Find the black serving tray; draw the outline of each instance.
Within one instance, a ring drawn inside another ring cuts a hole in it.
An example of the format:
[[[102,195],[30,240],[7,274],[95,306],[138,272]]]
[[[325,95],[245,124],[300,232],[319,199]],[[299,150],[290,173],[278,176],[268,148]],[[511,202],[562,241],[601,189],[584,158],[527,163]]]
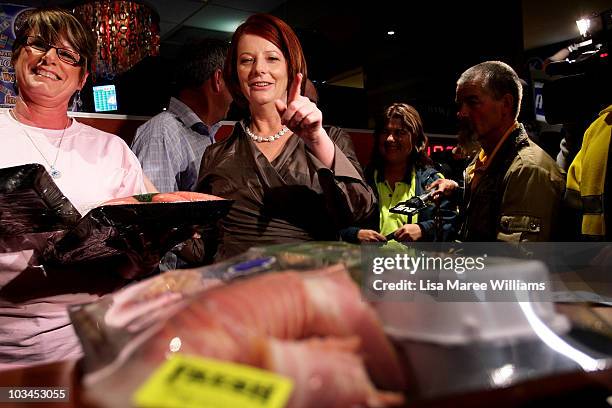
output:
[[[93,209],[73,228],[57,239],[46,257],[62,264],[68,264],[84,262],[121,254],[126,254],[137,259],[145,258],[156,263],[169,250],[177,244],[191,237],[197,227],[211,225],[228,213],[233,201],[220,199],[218,200],[181,202],[113,205],[101,206]]]
[[[102,205],[91,210],[83,217],[56,185],[43,166],[39,164],[29,164],[0,169],[0,252],[8,252],[34,248],[42,264],[56,266],[94,263],[98,266],[108,261],[109,269],[121,265],[123,270],[145,271],[153,269],[166,252],[179,243],[191,238],[197,228],[210,226],[228,213],[233,201],[222,199],[202,201],[170,202],[112,205]]]

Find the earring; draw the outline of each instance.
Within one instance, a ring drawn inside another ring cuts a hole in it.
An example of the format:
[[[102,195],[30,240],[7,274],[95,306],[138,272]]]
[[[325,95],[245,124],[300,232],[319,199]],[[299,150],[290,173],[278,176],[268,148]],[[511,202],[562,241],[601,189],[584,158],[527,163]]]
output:
[[[77,90],[73,97],[72,106],[71,111],[76,112],[80,111],[83,104],[83,103],[80,96],[80,90]]]

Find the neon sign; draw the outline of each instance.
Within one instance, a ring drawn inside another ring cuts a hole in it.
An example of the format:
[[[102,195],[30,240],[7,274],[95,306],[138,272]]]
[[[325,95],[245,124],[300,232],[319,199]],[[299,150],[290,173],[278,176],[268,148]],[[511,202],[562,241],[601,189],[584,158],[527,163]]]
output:
[[[433,153],[446,151],[444,150],[452,150],[455,146],[456,145],[440,144],[435,144],[433,145],[429,145],[427,148],[427,154],[429,157]]]

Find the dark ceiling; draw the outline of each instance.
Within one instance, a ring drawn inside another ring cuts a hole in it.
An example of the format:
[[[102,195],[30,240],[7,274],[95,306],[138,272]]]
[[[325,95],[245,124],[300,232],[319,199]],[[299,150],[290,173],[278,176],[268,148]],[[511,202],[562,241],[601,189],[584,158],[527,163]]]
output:
[[[415,104],[442,129],[448,129],[454,120],[454,82],[459,73],[469,66],[487,59],[499,59],[510,63],[523,75],[528,75],[525,50],[531,49],[529,59],[542,47],[575,38],[578,34],[574,21],[582,15],[612,8],[612,0],[584,0],[579,3],[560,0],[527,0],[446,2],[378,0],[372,3],[338,0],[150,0],[141,2],[150,5],[160,15],[161,53],[163,59],[171,60],[181,45],[191,38],[210,37],[229,39],[234,29],[252,13],[269,12],[282,18],[295,29],[302,43],[309,65],[309,77],[319,84],[343,76],[355,74],[365,90],[334,90],[328,93],[323,85],[323,101],[338,112],[337,123],[354,127],[370,125],[367,120],[356,123],[350,118],[367,118],[380,106],[394,100],[404,100]],[[167,68],[158,64],[155,68],[145,67],[124,82],[130,83],[139,80],[143,83],[159,82]],[[15,4],[72,6],[78,2],[65,0],[27,1],[12,0]]]
[[[407,51],[412,50],[414,63],[419,62],[419,56],[430,57],[430,51],[443,54],[463,49],[471,50],[480,48],[482,42],[495,43],[498,32],[494,27],[503,26],[510,19],[512,23],[512,34],[520,36],[516,43],[527,49],[546,45],[569,39],[578,35],[573,22],[578,16],[612,7],[612,0],[584,0],[579,3],[560,0],[514,0],[499,2],[477,1],[440,3],[428,1],[419,2],[382,0],[366,4],[343,0],[145,0],[140,2],[150,5],[160,15],[161,53],[168,58],[174,56],[178,48],[190,38],[205,37],[229,38],[233,30],[250,15],[257,12],[270,12],[284,19],[297,30],[308,57],[312,75],[316,79],[325,80],[363,65],[365,46],[368,42],[379,41],[383,49],[388,42],[408,42]],[[81,2],[72,0],[14,0],[10,3],[35,6],[48,5],[72,6]],[[386,34],[391,29],[397,33],[392,40]],[[501,49],[497,53],[502,55],[508,51]]]

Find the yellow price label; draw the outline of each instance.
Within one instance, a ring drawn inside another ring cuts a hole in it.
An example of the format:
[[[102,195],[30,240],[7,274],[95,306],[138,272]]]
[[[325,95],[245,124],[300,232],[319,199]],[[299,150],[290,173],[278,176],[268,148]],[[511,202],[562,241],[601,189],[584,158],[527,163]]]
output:
[[[239,408],[280,408],[286,405],[294,385],[291,380],[268,371],[248,366],[206,358],[176,354],[155,371],[133,396],[133,402],[136,406],[144,408]]]

